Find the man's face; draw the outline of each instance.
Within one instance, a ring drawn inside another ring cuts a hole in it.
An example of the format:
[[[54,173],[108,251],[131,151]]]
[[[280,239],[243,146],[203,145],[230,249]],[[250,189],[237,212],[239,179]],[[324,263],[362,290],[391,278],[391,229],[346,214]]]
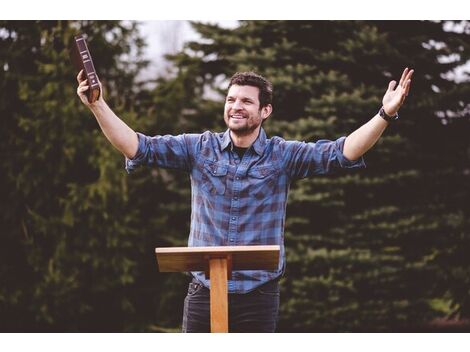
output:
[[[259,93],[259,88],[251,86],[232,85],[227,94],[224,111],[224,119],[227,126],[233,133],[241,136],[253,133],[261,124],[264,118],[267,118],[266,109],[264,108],[260,110]]]

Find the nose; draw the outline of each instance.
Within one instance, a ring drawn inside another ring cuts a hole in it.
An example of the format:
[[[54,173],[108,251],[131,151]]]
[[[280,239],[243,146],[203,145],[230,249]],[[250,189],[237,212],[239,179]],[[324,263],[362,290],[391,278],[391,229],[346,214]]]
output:
[[[242,107],[241,101],[238,99],[236,99],[233,104],[232,107],[232,109],[236,110],[240,110]]]

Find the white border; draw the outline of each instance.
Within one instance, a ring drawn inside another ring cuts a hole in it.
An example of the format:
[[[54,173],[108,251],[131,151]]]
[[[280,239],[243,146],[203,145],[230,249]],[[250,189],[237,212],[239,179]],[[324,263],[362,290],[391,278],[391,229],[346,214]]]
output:
[[[124,0],[106,1],[76,2],[51,0],[33,1],[16,0],[2,5],[1,19],[43,20],[48,19],[100,19],[155,20],[202,20],[277,19],[306,20],[329,19],[366,19],[370,20],[389,19],[466,19],[470,14],[470,1],[449,0],[432,3],[424,1],[396,0],[333,0],[323,1],[313,0],[305,1],[293,0],[276,2],[272,0],[194,0],[180,1]],[[2,346],[14,347],[6,350],[36,350],[80,352],[87,350],[139,351],[152,350],[180,350],[179,346],[192,351],[222,351],[226,352],[258,349],[280,351],[288,351],[293,348],[320,351],[378,351],[382,352],[413,351],[458,351],[470,344],[470,334],[321,334],[227,335],[135,334],[1,334]]]
[[[393,0],[329,0],[325,1],[315,0],[181,0],[162,1],[142,0],[102,0],[87,2],[48,0],[15,0],[2,5],[0,19],[91,19],[166,20],[213,20],[296,19],[312,20],[319,19],[408,19],[467,19],[470,13],[470,2],[465,0],[427,1]]]
[[[55,334],[50,334],[4,334],[0,335],[3,347],[12,347],[14,351],[35,350],[53,352],[58,352],[108,351],[171,351],[236,352],[257,350],[290,352],[294,349],[312,351],[345,351],[376,352],[419,351],[433,352],[452,351],[463,351],[470,341],[470,334],[394,334],[390,333],[372,334],[333,333],[327,334],[193,334],[139,334],[135,333],[119,334],[81,334],[77,333]]]

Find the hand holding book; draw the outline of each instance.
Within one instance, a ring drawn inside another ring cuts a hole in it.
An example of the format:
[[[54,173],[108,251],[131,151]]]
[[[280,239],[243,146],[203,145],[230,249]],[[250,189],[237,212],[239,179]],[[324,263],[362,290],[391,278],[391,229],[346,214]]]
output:
[[[78,83],[76,92],[83,104],[88,107],[95,117],[103,133],[113,146],[121,152],[128,158],[132,158],[136,155],[138,148],[138,137],[135,131],[133,130],[113,112],[103,99],[102,88],[93,65],[90,53],[82,36],[75,36],[72,48],[71,57],[76,66],[78,74],[76,78]]]
[[[94,100],[90,101],[90,95],[89,93],[90,87],[88,83],[88,79],[85,76],[84,70],[82,69],[77,76],[77,81],[79,84],[77,88],[77,94],[80,98],[83,103],[88,106],[95,102],[99,100],[102,100],[102,87],[100,82],[98,82],[100,93],[98,98]]]
[[[95,70],[92,58],[85,39],[81,34],[74,37],[70,52],[71,59],[76,68],[79,72],[77,79],[79,86],[77,89],[77,93],[85,105],[92,104],[100,98],[102,88]]]

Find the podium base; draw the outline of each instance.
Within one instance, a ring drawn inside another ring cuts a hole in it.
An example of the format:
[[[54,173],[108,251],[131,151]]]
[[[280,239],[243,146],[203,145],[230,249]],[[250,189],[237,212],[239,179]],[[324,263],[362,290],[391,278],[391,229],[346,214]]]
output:
[[[209,258],[210,287],[210,301],[211,323],[211,332],[216,333],[228,333],[228,290],[227,286],[228,274],[227,276],[228,268],[228,258]]]

